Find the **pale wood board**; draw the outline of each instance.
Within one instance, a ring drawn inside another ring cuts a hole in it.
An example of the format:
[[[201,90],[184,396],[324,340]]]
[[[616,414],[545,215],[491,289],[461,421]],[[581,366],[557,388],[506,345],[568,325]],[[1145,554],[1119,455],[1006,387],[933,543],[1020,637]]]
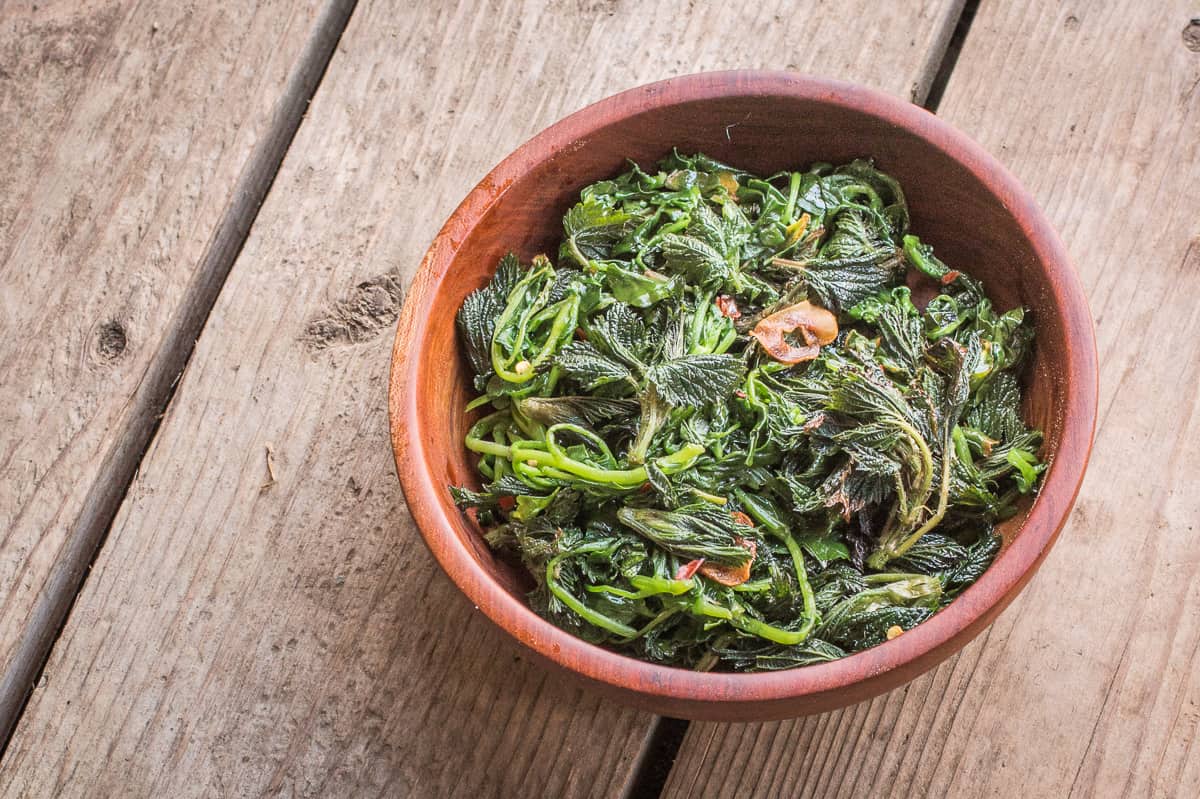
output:
[[[441,222],[485,170],[535,131],[588,102],[646,81],[703,69],[745,67],[808,69],[872,83],[901,96],[924,92],[959,10],[959,3],[930,0],[880,8],[871,3],[759,3],[747,9],[667,3],[495,4],[363,4],[355,13],[180,386],[0,768],[0,793],[22,795],[360,795],[611,796],[624,791],[653,720],[552,680],[516,654],[435,567],[404,510],[387,439],[385,378],[400,294]],[[265,463],[273,452],[274,484]]]
[[[1196,660],[1200,637],[1200,454],[1200,304],[1200,39],[1182,35],[1196,9],[1184,2],[1045,3],[983,3],[948,84],[940,112],[999,156],[1033,191],[1058,227],[1077,262],[1096,317],[1101,371],[1100,420],[1090,471],[1071,521],[1039,575],[985,636],[930,675],[875,701],[824,716],[760,725],[692,724],[668,783],[666,796],[871,796],[1194,797],[1200,795],[1200,671]]]
[[[85,507],[93,489],[121,480],[112,453],[136,457],[124,435],[131,427],[153,425],[140,394],[189,288],[217,244],[213,233],[231,205],[257,146],[271,128],[274,106],[318,18],[316,0],[280,0],[260,5],[90,1],[6,4],[0,17],[0,381],[0,665],[7,687],[18,664],[31,674],[38,664],[18,644],[28,630],[52,636],[58,624],[43,612],[50,576],[83,526],[98,537],[105,524]],[[6,692],[3,726],[14,715],[26,686]]]

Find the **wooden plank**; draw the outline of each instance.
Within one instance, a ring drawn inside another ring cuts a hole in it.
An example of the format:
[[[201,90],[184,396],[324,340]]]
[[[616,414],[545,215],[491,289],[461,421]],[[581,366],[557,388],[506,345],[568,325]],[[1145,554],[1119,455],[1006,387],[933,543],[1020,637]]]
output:
[[[983,3],[949,82],[940,112],[999,155],[1040,199],[1076,258],[1096,315],[1102,373],[1099,429],[1090,472],[1071,522],[1038,577],[984,637],[933,673],[888,696],[840,712],[773,725],[692,725],[668,784],[666,796],[780,796],[1200,796],[1200,672],[1195,663],[1200,640],[1200,497],[1195,490],[1200,480],[1200,312],[1195,301],[1200,282],[1200,23],[1188,21],[1195,8],[1181,1],[1150,5],[1127,0],[1102,4]]]
[[[0,371],[7,377],[0,386],[0,585],[0,741],[5,740],[133,473],[207,314],[320,73],[311,67],[337,14],[319,13],[316,0],[205,10],[163,2],[139,5],[93,0],[7,7],[0,23],[0,283]]]
[[[745,11],[606,3],[576,9],[541,3],[364,5],[357,10],[279,177],[206,328],[173,401],[0,769],[0,793],[176,795],[284,793],[290,795],[616,795],[625,790],[653,717],[610,706],[525,664],[439,573],[405,514],[388,446],[384,390],[391,331],[404,286],[442,219],[492,163],[541,127],[585,103],[641,82],[698,69],[754,65],[818,70],[862,79],[903,95],[927,85],[934,50],[943,46],[960,4],[951,0],[926,0],[884,10],[867,3],[840,3],[836,9],[771,0]]]

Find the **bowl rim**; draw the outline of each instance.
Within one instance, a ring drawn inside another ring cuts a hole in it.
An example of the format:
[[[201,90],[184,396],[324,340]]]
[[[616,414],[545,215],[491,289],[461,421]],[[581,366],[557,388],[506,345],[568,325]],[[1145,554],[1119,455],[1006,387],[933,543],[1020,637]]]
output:
[[[452,581],[492,621],[543,658],[600,685],[658,700],[658,706],[677,708],[692,703],[732,705],[792,704],[869,681],[919,660],[928,668],[951,653],[955,639],[974,636],[1011,600],[1033,574],[1067,520],[1084,476],[1093,439],[1098,397],[1098,362],[1092,316],[1075,268],[1061,240],[1032,197],[1006,168],[965,134],[923,108],[869,88],[843,81],[782,71],[738,70],[690,74],[636,87],[587,106],[542,131],[501,161],[466,197],[441,228],[419,266],[402,310],[393,350],[388,399],[391,437],[398,473],[408,506],[429,549]],[[584,641],[546,621],[477,564],[466,546],[451,530],[436,493],[443,490],[424,467],[426,450],[418,428],[418,376],[424,365],[413,347],[425,339],[429,321],[427,311],[459,247],[481,217],[542,154],[581,144],[590,134],[617,119],[677,103],[748,96],[779,96],[817,101],[871,115],[921,138],[967,168],[1001,201],[1025,232],[1039,261],[1046,265],[1053,304],[1065,319],[1065,380],[1061,434],[1054,459],[1020,532],[982,577],[947,607],[898,638],[834,661],[794,669],[752,673],[698,672],[639,660]]]

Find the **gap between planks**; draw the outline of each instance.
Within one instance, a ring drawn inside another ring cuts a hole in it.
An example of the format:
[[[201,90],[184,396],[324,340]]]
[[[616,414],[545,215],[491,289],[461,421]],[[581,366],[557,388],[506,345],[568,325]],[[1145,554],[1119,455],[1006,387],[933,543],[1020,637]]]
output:
[[[133,410],[104,457],[99,479],[90,487],[70,535],[52,569],[11,660],[0,679],[0,759],[4,754],[29,697],[69,616],[119,508],[134,479],[192,355],[194,347],[262,205],[356,5],[356,0],[329,0],[317,18],[313,31],[288,79],[264,136],[255,146],[238,179],[230,205],[225,210],[159,350],[155,354],[131,402]]]
[[[981,0],[961,0],[950,9],[942,23],[911,92],[911,101],[932,113],[936,112],[978,9]],[[658,717],[649,730],[621,799],[656,799],[662,795],[690,724],[688,720]]]

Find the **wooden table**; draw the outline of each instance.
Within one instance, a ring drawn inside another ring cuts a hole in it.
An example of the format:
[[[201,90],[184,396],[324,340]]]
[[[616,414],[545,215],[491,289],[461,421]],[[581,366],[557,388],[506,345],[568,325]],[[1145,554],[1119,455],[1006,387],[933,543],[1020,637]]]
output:
[[[360,3],[326,0],[205,3],[42,0],[0,7],[0,729],[9,734],[0,770],[0,796],[1001,796],[1200,796],[1200,301],[1200,19],[1200,7],[1180,0],[936,0],[713,4],[622,0]],[[1095,311],[1102,368],[1100,425],[1089,480],[1055,552],[1022,597],[975,644],[906,688],[839,712],[777,724],[685,724],[611,705],[528,664],[437,570],[406,514],[388,448],[384,386],[392,333],[405,288],[437,227],[477,179],[516,145],[564,114],[621,89],[672,75],[734,66],[799,70],[857,80],[931,107],[996,153],[1038,196],[1074,254]]]

